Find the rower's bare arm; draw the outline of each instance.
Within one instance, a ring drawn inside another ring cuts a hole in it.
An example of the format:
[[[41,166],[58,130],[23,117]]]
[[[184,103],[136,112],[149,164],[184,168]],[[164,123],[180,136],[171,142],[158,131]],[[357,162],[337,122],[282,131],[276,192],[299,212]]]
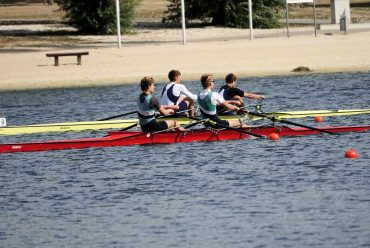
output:
[[[180,108],[179,107],[178,105],[170,105],[172,106],[168,105],[162,105],[163,108],[176,111]]]
[[[264,100],[266,97],[263,95],[256,94],[247,92],[246,93],[245,91],[244,96],[250,99],[259,99]]]
[[[186,96],[181,94],[178,99],[177,104],[178,104],[187,98],[186,97]]]
[[[223,101],[225,102],[221,103],[221,107],[222,106],[227,109],[229,110],[233,110],[231,111],[235,110],[238,111],[239,109],[240,108],[236,106],[229,103],[229,101]]]
[[[166,108],[171,106],[161,106],[159,110],[160,113],[165,116],[174,114],[176,112],[171,108]]]
[[[194,101],[196,101],[197,97],[198,96],[192,93],[184,86],[183,87],[182,91],[181,89],[181,94],[186,96]]]
[[[229,103],[229,104],[238,106],[242,105],[242,102],[239,100],[226,100],[225,102]]]

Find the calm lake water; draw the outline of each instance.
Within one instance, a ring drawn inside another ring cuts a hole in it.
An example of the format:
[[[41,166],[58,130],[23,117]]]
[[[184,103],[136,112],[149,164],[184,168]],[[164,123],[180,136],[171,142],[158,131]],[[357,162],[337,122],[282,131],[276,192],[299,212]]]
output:
[[[122,147],[10,154],[0,154],[0,247],[225,247],[370,247],[370,144],[369,133],[352,133],[338,136],[325,135],[287,138],[283,138],[276,142],[259,139],[221,142]],[[135,102],[139,89],[136,85],[116,87],[51,90],[0,93],[0,117],[6,117],[9,125],[55,122],[93,120],[124,113],[135,109]],[[316,109],[337,109],[370,108],[370,73],[354,73],[289,77],[252,78],[238,82],[240,87],[250,91],[266,94],[269,98],[262,102],[265,111]],[[30,140],[40,140],[104,135],[103,131],[90,133],[44,134],[0,137],[0,143]],[[333,125],[370,124],[369,115],[326,118],[323,124],[315,124],[312,118],[298,119],[294,121],[310,125]],[[361,156],[357,160],[344,159],[344,152],[350,148],[355,148]],[[200,88],[199,82],[185,82],[190,90],[197,92]],[[157,84],[157,96],[164,86]],[[222,85],[223,80],[217,80],[217,88]],[[251,101],[247,104],[262,103],[258,101]]]

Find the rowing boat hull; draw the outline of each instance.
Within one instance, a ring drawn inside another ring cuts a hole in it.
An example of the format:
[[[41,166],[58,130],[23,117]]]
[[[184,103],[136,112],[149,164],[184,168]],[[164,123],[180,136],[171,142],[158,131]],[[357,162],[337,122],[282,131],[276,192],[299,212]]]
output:
[[[127,146],[138,145],[161,144],[188,142],[205,142],[229,140],[247,139],[253,136],[236,131],[223,129],[223,130],[198,129],[198,130],[155,133],[154,134],[148,133],[127,131],[109,132],[107,137],[91,138],[71,140],[63,140],[36,142],[13,144],[0,144],[0,153],[23,152],[45,151],[54,150],[79,149],[94,147]],[[244,129],[246,131],[268,137],[272,133],[277,133],[280,137],[289,136],[296,136],[313,135],[321,133],[320,131],[303,128],[292,128],[284,126],[263,126]],[[319,127],[318,129],[334,133],[351,132],[364,132],[370,130],[370,125],[366,126],[341,126]]]
[[[92,130],[122,129],[132,125],[139,121],[136,119],[127,119],[125,120],[92,121],[86,122],[74,122],[60,123],[40,124],[17,126],[9,126],[0,128],[0,135],[13,135],[37,133],[58,132],[76,132]],[[313,116],[340,116],[351,115],[368,114],[370,113],[370,109],[353,109],[349,110],[318,110],[296,111],[277,112],[263,113],[270,117],[274,116],[279,119],[298,118],[303,118]],[[189,124],[192,120],[185,118],[177,118],[178,122],[182,125]],[[240,117],[247,118],[254,121],[261,119],[261,117],[250,115]],[[240,116],[222,116],[221,119],[238,119]]]

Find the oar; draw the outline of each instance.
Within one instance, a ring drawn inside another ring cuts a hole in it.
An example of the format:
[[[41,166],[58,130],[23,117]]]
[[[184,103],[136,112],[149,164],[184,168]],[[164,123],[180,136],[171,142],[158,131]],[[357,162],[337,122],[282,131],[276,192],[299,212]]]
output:
[[[264,138],[265,140],[266,136],[261,135],[257,134],[241,129],[233,127],[228,126],[221,124],[211,121],[210,120],[210,124],[215,126],[220,127],[231,130],[236,131],[242,133],[248,134],[252,136],[260,138]]]
[[[221,127],[227,129],[242,133],[248,134],[255,137],[262,138],[266,138],[266,136],[261,135],[250,132],[243,129],[241,129],[217,123],[208,119],[204,119],[195,117],[187,117],[194,120],[196,120],[210,123],[212,125],[217,127]]]
[[[133,128],[137,126],[138,122],[136,122],[136,123],[129,126],[125,128],[118,130],[121,131],[125,131],[129,129]],[[139,135],[136,134],[134,135],[124,137],[126,138],[135,137]],[[123,138],[119,136],[113,139],[111,140],[115,140]],[[109,136],[108,134],[107,136]]]
[[[201,119],[199,120],[188,124],[183,127],[184,129],[188,129],[201,123],[205,123],[209,122],[209,119]]]
[[[265,114],[254,112],[248,112],[248,114],[257,116],[262,117],[269,119],[274,122],[279,122],[293,125],[306,128],[312,130],[318,131],[323,133],[339,135],[338,133],[335,133],[328,131],[320,129],[310,126],[309,126],[286,120],[277,118],[274,116],[269,116]]]
[[[138,124],[139,123],[134,123],[136,124],[133,124],[125,128],[119,130],[121,131],[125,131],[132,128],[137,126]]]
[[[98,121],[103,121],[112,119],[120,117],[125,116],[132,114],[137,113],[137,110],[136,110],[134,111],[133,111],[122,114],[109,117],[97,120]]]
[[[154,132],[142,132],[134,134],[130,136],[123,137],[118,137],[115,139],[132,138],[137,137],[145,135],[149,135],[157,134],[170,131],[174,129],[176,129],[172,127],[167,129]],[[209,120],[207,119],[203,119],[196,122],[187,125],[183,128],[187,129],[200,123]],[[120,130],[121,131],[125,131],[131,128],[136,126],[137,124],[137,123],[130,126]],[[114,138],[113,140],[115,140]]]

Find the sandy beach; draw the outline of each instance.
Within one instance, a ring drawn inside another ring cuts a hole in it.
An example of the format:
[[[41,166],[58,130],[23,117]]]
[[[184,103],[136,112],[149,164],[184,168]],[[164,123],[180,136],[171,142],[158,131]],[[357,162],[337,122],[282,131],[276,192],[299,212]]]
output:
[[[287,38],[284,29],[271,31],[255,31],[256,36],[269,32],[276,33],[266,38],[259,38],[249,41],[249,30],[221,28],[196,28],[187,30],[187,45],[182,44],[181,29],[143,29],[134,35],[123,36],[124,43],[121,49],[116,48],[116,36],[100,37],[83,37],[88,41],[86,45],[69,48],[59,48],[41,47],[25,50],[14,48],[0,52],[0,91],[51,88],[114,85],[129,83],[137,83],[142,76],[149,75],[155,77],[158,82],[165,82],[167,74],[170,69],[177,69],[182,72],[184,80],[198,80],[203,73],[212,73],[217,78],[223,78],[228,72],[235,72],[241,77],[245,77],[298,74],[291,71],[299,66],[309,67],[315,73],[323,73],[353,71],[370,71],[370,31],[357,32],[346,35],[339,33],[328,35],[320,32],[316,38],[310,28],[306,33]],[[89,56],[82,56],[82,65],[76,65],[76,57],[60,57],[60,66],[54,66],[54,59],[46,56],[47,52],[89,51]]]

